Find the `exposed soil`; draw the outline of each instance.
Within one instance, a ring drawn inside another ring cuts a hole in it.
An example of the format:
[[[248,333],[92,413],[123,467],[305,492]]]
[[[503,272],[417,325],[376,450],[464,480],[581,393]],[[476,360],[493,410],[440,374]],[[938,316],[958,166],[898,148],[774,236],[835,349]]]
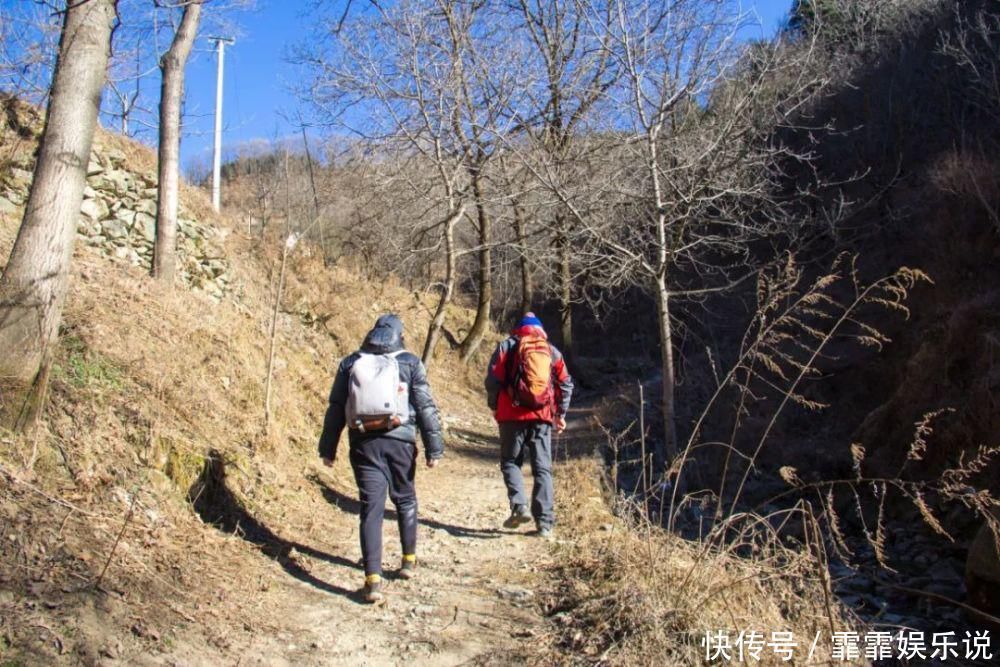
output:
[[[498,664],[529,662],[540,650],[538,641],[547,630],[540,600],[541,572],[550,566],[560,536],[553,543],[532,535],[529,527],[518,533],[500,527],[508,511],[503,482],[498,469],[498,448],[488,416],[478,416],[475,421],[454,423],[446,460],[437,469],[418,471],[418,498],[420,503],[419,576],[410,582],[393,576],[401,555],[390,505],[386,515],[384,556],[386,604],[377,606],[364,604],[358,593],[363,580],[359,559],[356,489],[341,482],[349,466],[344,455],[339,457],[332,474],[318,466],[307,475],[327,504],[316,508],[315,525],[308,540],[291,543],[228,503],[223,490],[215,489],[214,504],[202,514],[218,521],[219,529],[236,531],[231,540],[244,539],[261,548],[263,556],[274,558],[257,594],[266,599],[259,616],[244,619],[244,632],[230,633],[220,642],[208,643],[202,627],[190,626],[165,647],[103,658],[102,664],[192,665],[205,664],[275,665]],[[579,416],[572,427],[585,428]]]

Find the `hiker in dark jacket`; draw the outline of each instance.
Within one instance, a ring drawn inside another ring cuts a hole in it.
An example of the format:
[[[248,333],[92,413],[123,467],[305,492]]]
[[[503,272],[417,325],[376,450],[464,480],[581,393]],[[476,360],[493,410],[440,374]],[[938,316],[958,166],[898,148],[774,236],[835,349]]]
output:
[[[345,426],[349,426],[349,458],[360,493],[360,538],[366,578],[365,597],[370,603],[384,600],[381,590],[382,558],[382,528],[386,493],[395,505],[403,554],[400,576],[409,580],[416,573],[417,503],[414,482],[417,452],[416,432],[419,427],[428,469],[435,467],[444,454],[438,411],[431,394],[425,368],[419,358],[404,349],[402,322],[396,315],[382,315],[365,339],[361,349],[342,360],[332,387],[319,446],[319,454],[326,466],[331,466],[336,456],[339,439]],[[348,407],[352,390],[352,369],[364,355],[386,355],[395,359],[398,366],[399,392],[408,391],[408,412],[391,422],[379,425],[365,424],[360,419],[354,424],[348,424]]]
[[[563,432],[574,386],[561,352],[548,342],[541,321],[529,311],[509,337],[498,345],[489,364],[485,380],[488,402],[498,423],[501,443],[501,469],[507,490],[512,515],[502,524],[507,528],[515,528],[534,520],[539,536],[550,538],[555,521],[552,475],[552,458],[551,435],[553,427],[559,432]],[[516,389],[517,375],[524,372],[518,353],[522,339],[529,342],[540,355],[536,357],[551,365],[549,369],[541,369],[540,375],[548,381],[541,406],[527,407],[519,400]],[[529,512],[521,469],[526,455],[531,467],[533,478],[532,498]]]

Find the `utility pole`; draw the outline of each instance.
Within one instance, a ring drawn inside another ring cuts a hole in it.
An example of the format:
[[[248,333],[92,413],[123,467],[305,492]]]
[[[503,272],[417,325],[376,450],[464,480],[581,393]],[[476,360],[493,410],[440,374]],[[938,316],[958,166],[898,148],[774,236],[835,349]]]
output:
[[[212,198],[213,207],[216,212],[220,211],[221,201],[221,159],[222,125],[223,86],[224,72],[224,45],[233,45],[235,40],[229,38],[215,37],[209,37],[210,40],[216,42],[217,48],[217,83],[215,113],[214,142],[213,169]]]

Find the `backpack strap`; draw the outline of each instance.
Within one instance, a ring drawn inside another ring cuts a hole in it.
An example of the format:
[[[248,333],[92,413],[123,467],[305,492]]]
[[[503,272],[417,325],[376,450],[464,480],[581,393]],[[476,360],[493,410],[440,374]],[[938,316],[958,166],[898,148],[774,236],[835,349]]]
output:
[[[503,386],[511,395],[515,384],[513,376],[516,367],[515,358],[520,342],[520,338],[515,335],[510,336],[514,342],[505,359],[505,377]]]

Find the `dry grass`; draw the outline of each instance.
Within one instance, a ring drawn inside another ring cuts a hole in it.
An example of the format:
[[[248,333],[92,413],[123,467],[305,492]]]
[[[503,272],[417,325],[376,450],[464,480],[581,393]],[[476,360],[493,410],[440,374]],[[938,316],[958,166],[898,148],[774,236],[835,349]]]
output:
[[[830,659],[833,632],[856,630],[863,624],[842,607],[833,593],[828,565],[831,557],[850,564],[854,560],[841,529],[845,505],[857,514],[858,530],[879,563],[886,566],[887,502],[893,496],[912,505],[930,528],[951,539],[937,515],[939,502],[962,503],[970,515],[988,519],[996,510],[996,500],[972,483],[996,458],[998,449],[983,447],[960,459],[938,476],[929,479],[913,478],[906,467],[925,458],[936,412],[917,422],[908,456],[893,474],[878,478],[864,472],[865,450],[852,445],[853,477],[804,482],[791,465],[772,466],[759,456],[783,408],[790,403],[812,411],[823,407],[799,391],[804,379],[818,376],[817,360],[834,337],[879,350],[889,339],[864,318],[885,309],[908,314],[905,303],[909,291],[927,276],[907,268],[869,285],[860,284],[852,261],[840,260],[839,271],[806,284],[791,260],[776,281],[760,285],[761,307],[732,370],[727,374],[696,424],[688,446],[667,472],[675,483],[663,494],[644,477],[634,496],[599,502],[598,471],[581,465],[563,472],[562,503],[572,507],[570,532],[581,537],[567,550],[557,578],[565,583],[553,597],[553,611],[562,624],[558,645],[586,661],[604,664],[700,664],[707,658],[703,642],[708,631],[725,631],[733,642],[741,632],[791,632],[798,640],[797,661],[808,653],[811,640],[821,636],[810,663]],[[728,453],[716,466],[689,466],[703,437],[700,431],[713,407],[733,411],[730,442],[708,442]],[[621,430],[621,404],[604,407],[596,423],[618,425],[603,428],[615,460],[625,439],[633,450],[641,444],[641,460],[648,460],[644,437],[633,424]],[[788,489],[749,509],[739,501],[750,475],[781,479]],[[717,475],[718,491],[684,494],[677,480],[683,472]],[[753,431],[748,406],[761,404],[769,391],[778,396],[772,411]],[[682,524],[690,542],[658,528]],[[747,453],[738,451],[736,437],[750,433]],[[780,657],[765,649],[763,662],[780,663]],[[742,470],[727,488],[726,469]],[[609,480],[608,488],[619,489],[618,480]]]
[[[227,635],[255,618],[253,632],[266,632],[281,620],[270,618],[266,574],[274,564],[257,556],[260,546],[204,525],[187,501],[212,453],[227,461],[227,490],[247,515],[266,527],[280,527],[280,539],[294,541],[318,534],[346,538],[335,517],[317,515],[316,508],[327,504],[301,471],[312,463],[331,381],[340,357],[356,348],[378,314],[394,310],[405,320],[412,348],[418,347],[430,316],[421,298],[391,283],[373,287],[345,269],[326,268],[307,244],[294,253],[280,314],[271,429],[263,433],[263,397],[270,316],[281,239],[249,239],[233,231],[224,238],[234,277],[231,294],[220,303],[184,288],[166,289],[139,269],[114,264],[85,246],[76,249],[49,404],[42,428],[32,438],[0,433],[0,581],[15,597],[0,597],[1,631],[20,653],[0,648],[0,655],[57,662],[70,646],[94,661],[107,641],[153,645],[176,628],[192,623],[210,645],[225,648]],[[476,395],[479,373],[461,366],[443,347],[430,374],[441,404],[458,409]],[[120,149],[131,168],[147,172],[156,164],[150,151],[107,133],[99,133],[98,150]],[[225,218],[212,215],[205,193],[187,186],[182,194],[185,207],[206,224],[227,227]],[[0,216],[0,255],[8,255],[20,217]],[[464,326],[472,315],[457,307],[448,326]],[[51,608],[29,601],[42,598]],[[353,481],[338,479],[348,489]]]
[[[704,664],[705,655],[704,639],[707,631],[726,631],[734,641],[741,631],[759,631],[769,641],[773,630],[792,632],[799,643],[796,656],[804,658],[816,633],[823,633],[812,662],[822,662],[829,658],[830,632],[850,629],[849,617],[826,595],[825,569],[812,549],[794,550],[782,547],[775,539],[719,549],[672,535],[643,520],[640,507],[612,514],[599,486],[600,473],[594,462],[575,462],[562,467],[557,478],[560,507],[565,508],[560,530],[575,537],[561,547],[561,564],[554,573],[561,586],[551,596],[550,609],[559,627],[556,645],[576,662],[615,665]],[[777,664],[781,660],[767,648],[761,655],[761,664]]]
[[[248,516],[286,541],[346,541],[351,533],[318,506],[327,506],[302,470],[312,461],[330,382],[340,357],[354,349],[376,316],[391,309],[404,317],[411,349],[417,349],[431,316],[431,300],[392,281],[373,286],[345,267],[327,267],[308,244],[293,254],[279,319],[271,430],[263,434],[263,397],[271,306],[277,279],[280,238],[248,239],[233,224],[225,242],[234,277],[231,293],[219,304],[193,291],[164,289],[140,270],[111,263],[87,248],[77,248],[46,424],[33,438],[0,435],[0,578],[15,597],[0,597],[1,631],[22,657],[49,662],[96,661],[109,640],[148,647],[169,640],[179,627],[198,628],[206,644],[225,649],[233,632],[270,633],[278,627],[267,582],[274,563],[259,557],[260,543],[230,535],[202,523],[188,502],[211,455],[227,461],[227,490]],[[563,517],[560,529],[575,539],[560,545],[551,606],[566,613],[556,617],[554,652],[543,660],[602,661],[612,664],[699,663],[704,650],[699,644],[707,630],[789,630],[801,638],[845,623],[826,598],[818,553],[811,550],[795,553],[768,541],[710,550],[665,534],[625,510],[621,519],[609,512],[596,460],[563,463],[557,476]],[[431,381],[447,413],[459,414],[481,398],[481,372],[494,341],[487,340],[471,365],[462,367],[443,345],[431,370]],[[150,152],[103,133],[98,142],[119,149],[138,169],[152,169]],[[224,227],[230,223],[212,215],[203,192],[185,189],[185,206],[202,219]],[[0,253],[7,256],[19,219],[0,218]],[[448,328],[468,328],[473,313],[457,306],[448,311]],[[351,488],[344,468],[333,470],[339,487]]]

